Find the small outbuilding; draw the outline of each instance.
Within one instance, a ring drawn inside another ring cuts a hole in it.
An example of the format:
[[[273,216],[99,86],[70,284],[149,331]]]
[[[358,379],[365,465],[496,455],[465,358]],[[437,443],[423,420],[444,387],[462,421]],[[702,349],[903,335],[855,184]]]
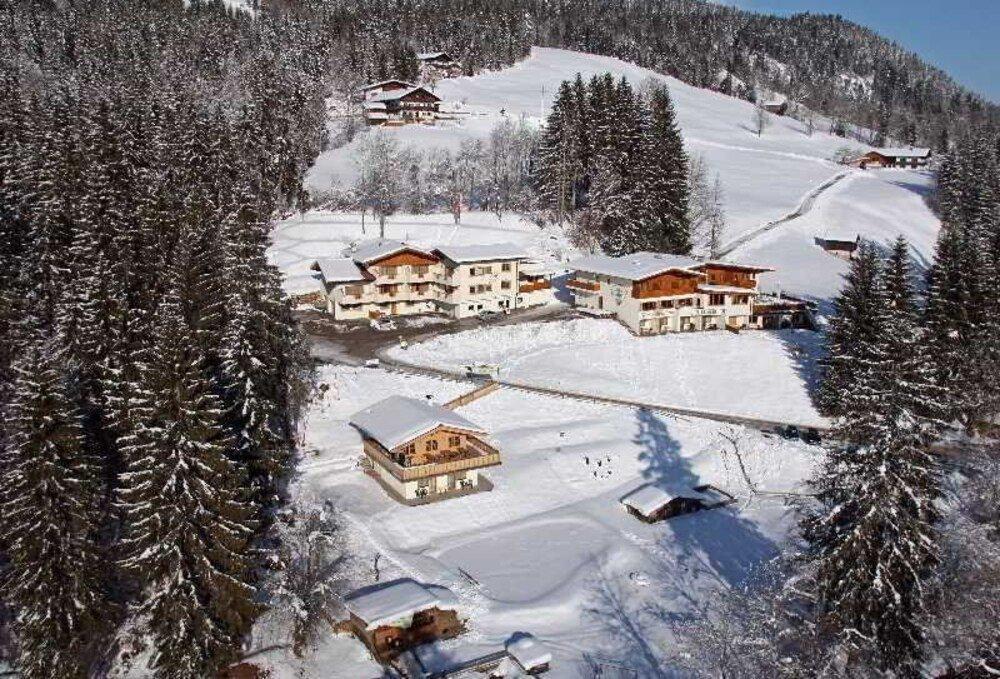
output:
[[[524,672],[533,676],[543,674],[550,669],[552,661],[552,654],[546,647],[533,636],[529,634],[520,634],[508,641],[506,645],[506,650],[509,655]]]
[[[345,605],[350,615],[349,626],[358,638],[367,646],[378,661],[385,662],[394,658],[404,651],[424,643],[455,637],[465,631],[464,620],[461,616],[458,600],[447,588],[419,583],[408,577],[362,588],[345,597]]]
[[[818,236],[814,238],[816,245],[825,251],[839,258],[847,260],[853,259],[854,255],[858,248],[861,240],[859,235],[850,236],[835,234],[827,234],[823,236]]]
[[[629,513],[647,523],[654,523],[683,514],[695,512],[705,508],[710,501],[708,497],[696,491],[692,491],[682,496],[675,496],[656,486],[647,483],[621,498],[620,502]]]

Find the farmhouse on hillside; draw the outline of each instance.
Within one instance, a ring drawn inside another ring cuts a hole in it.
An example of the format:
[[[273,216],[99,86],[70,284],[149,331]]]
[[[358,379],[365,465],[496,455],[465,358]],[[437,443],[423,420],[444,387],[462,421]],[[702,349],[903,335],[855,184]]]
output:
[[[456,77],[462,74],[461,63],[446,52],[434,52],[418,53],[416,56],[419,63],[420,80],[432,82],[442,78]]]
[[[825,251],[839,258],[847,260],[853,259],[855,253],[859,246],[860,240],[860,236],[856,234],[853,238],[845,235],[827,234],[821,237],[818,236],[814,238],[816,245]]]
[[[373,319],[390,316],[439,312],[458,318],[473,316],[485,311],[499,312],[549,303],[554,299],[548,273],[530,263],[526,252],[513,244],[455,246],[449,245],[426,249],[398,241],[370,240],[345,250],[342,257],[316,260],[312,267],[321,277],[328,312],[338,320]]]
[[[573,294],[575,307],[586,313],[615,317],[635,334],[648,335],[671,332],[760,327],[760,320],[754,313],[754,303],[758,293],[758,274],[774,270],[766,267],[710,261],[702,263],[690,257],[650,252],[640,252],[620,257],[592,255],[568,264],[576,272],[567,284]]]
[[[873,150],[857,159],[854,163],[862,169],[879,167],[886,168],[915,168],[927,166],[931,156],[931,150],[927,148],[882,148]]]
[[[780,116],[784,116],[787,112],[789,108],[789,104],[786,99],[778,97],[761,101],[760,104],[761,108],[770,113]]]
[[[491,489],[493,485],[480,473],[483,469],[501,464],[500,452],[487,441],[487,431],[451,410],[419,400],[395,395],[353,414],[349,421],[361,434],[368,473],[376,479],[394,499],[405,504],[421,504]]]
[[[464,622],[460,616],[460,609],[457,598],[447,588],[421,584],[408,577],[361,588],[345,597],[345,605],[350,615],[349,624],[351,629],[380,662],[388,662],[409,648],[440,639],[452,638],[464,632]]]

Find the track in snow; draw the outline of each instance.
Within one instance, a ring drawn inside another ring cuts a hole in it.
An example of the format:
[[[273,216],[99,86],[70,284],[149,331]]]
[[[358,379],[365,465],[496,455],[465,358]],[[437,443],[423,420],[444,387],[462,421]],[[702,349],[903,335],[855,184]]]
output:
[[[760,227],[744,234],[723,246],[717,255],[721,258],[728,255],[740,247],[784,224],[795,220],[810,212],[814,206],[817,199],[832,187],[853,174],[849,171],[845,171],[836,175],[808,193],[794,211],[776,220],[769,221]]]

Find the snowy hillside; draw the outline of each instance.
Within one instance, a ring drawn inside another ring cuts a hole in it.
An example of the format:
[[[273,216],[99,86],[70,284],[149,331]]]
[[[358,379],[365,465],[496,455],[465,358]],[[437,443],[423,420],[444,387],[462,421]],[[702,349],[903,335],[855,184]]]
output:
[[[926,172],[852,170],[829,161],[836,149],[857,144],[819,130],[808,136],[803,124],[788,117],[771,116],[771,124],[759,138],[751,129],[753,104],[686,84],[614,58],[550,48],[534,48],[530,57],[509,69],[440,81],[435,91],[448,105],[469,112],[458,121],[445,121],[434,127],[412,125],[388,130],[403,143],[424,150],[437,146],[455,150],[464,139],[485,138],[502,115],[521,116],[539,125],[560,83],[579,72],[585,77],[604,72],[626,77],[637,86],[649,78],[668,83],[688,152],[705,156],[712,172],[718,172],[723,182],[727,227],[726,240],[732,242],[798,211],[806,213],[734,249],[730,258],[773,266],[780,271],[763,279],[763,286],[826,301],[837,292],[845,264],[815,247],[813,237],[828,232],[853,232],[886,244],[901,233],[912,241],[918,264],[930,259],[937,220],[923,201],[932,183]],[[328,189],[334,181],[349,186],[357,171],[354,159],[359,141],[320,155],[307,178],[313,189]],[[279,266],[293,261],[286,256],[291,249],[306,257],[330,253],[318,243],[324,218],[310,215],[310,247],[297,240],[301,229],[288,222],[276,233]],[[405,233],[418,240],[427,239],[416,226],[426,220],[447,224],[448,216],[413,218],[403,215],[391,219],[393,238]],[[480,230],[461,230],[449,235],[456,242],[497,241]],[[336,241],[362,236],[357,227],[348,234],[336,229]],[[290,263],[289,274],[302,275],[304,262]],[[845,172],[846,176],[826,191],[812,195]],[[553,234],[535,235],[533,249]],[[301,278],[289,288],[299,290],[308,283]],[[281,243],[286,236],[294,242]]]

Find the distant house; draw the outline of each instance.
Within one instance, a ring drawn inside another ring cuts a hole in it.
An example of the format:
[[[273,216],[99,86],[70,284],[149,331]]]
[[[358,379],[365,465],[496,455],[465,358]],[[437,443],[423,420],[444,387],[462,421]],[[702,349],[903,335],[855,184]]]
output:
[[[635,334],[648,335],[676,332],[749,328],[758,327],[754,309],[755,298],[759,295],[757,276],[773,269],[749,265],[714,261],[699,261],[686,256],[649,252],[639,252],[623,256],[591,255],[569,263],[575,273],[567,285],[573,294],[575,308],[589,314],[615,317]]]
[[[783,98],[772,98],[760,102],[760,106],[768,112],[776,115],[783,116],[786,114],[789,108],[789,104],[787,100]]]
[[[361,588],[345,597],[345,605],[350,615],[349,626],[355,634],[369,649],[378,661],[387,662],[406,650],[435,640],[452,638],[464,632],[464,622],[457,599],[449,590],[443,587],[421,584],[408,577]]]
[[[927,148],[882,148],[873,150],[857,159],[853,162],[862,169],[873,167],[914,168],[926,166],[931,158],[932,152]]]
[[[420,53],[416,55],[419,63],[418,68],[422,81],[435,81],[442,78],[456,77],[462,74],[461,63],[446,52],[438,51],[432,52]]]
[[[760,328],[772,330],[795,328],[804,329],[817,329],[814,317],[815,304],[801,299],[784,295],[760,295],[755,304],[754,311]]]
[[[370,125],[400,125],[414,123],[432,124],[436,119],[439,111],[441,98],[425,88],[400,81],[387,81],[362,88],[362,104],[366,121]]]
[[[852,238],[847,236],[831,235],[815,236],[815,243],[825,251],[837,257],[847,260],[851,260],[859,246],[860,240],[860,236],[856,235]]]
[[[364,453],[370,466],[369,472],[393,498],[405,504],[421,504],[491,489],[493,485],[480,473],[483,469],[501,464],[500,452],[487,441],[487,431],[451,410],[420,400],[394,395],[352,415],[349,422],[362,434]]]

